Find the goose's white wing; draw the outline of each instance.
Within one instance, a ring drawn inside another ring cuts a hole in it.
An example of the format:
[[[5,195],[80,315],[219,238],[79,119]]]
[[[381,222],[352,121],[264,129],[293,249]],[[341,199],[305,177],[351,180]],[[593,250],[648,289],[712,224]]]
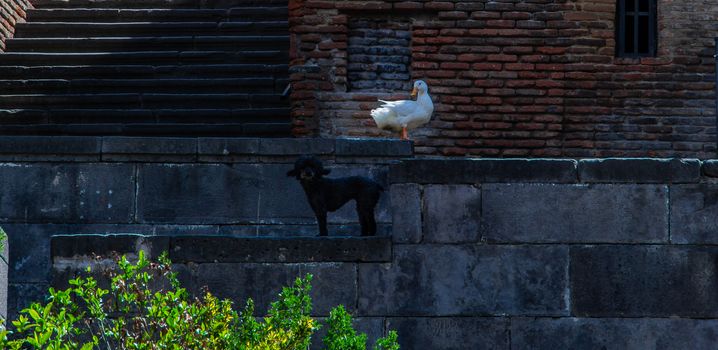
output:
[[[389,101],[379,100],[381,102],[385,104],[381,107],[391,108],[395,113],[401,117],[415,113],[419,107],[418,102],[411,100]]]

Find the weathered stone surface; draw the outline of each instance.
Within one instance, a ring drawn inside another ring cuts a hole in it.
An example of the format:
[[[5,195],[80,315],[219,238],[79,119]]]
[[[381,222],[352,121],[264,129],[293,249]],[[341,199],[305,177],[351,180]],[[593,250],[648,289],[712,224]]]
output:
[[[383,262],[391,260],[392,243],[389,237],[335,238],[240,238],[213,236],[179,236],[171,238],[171,247],[170,256],[173,261],[201,263],[208,262],[356,262]]]
[[[169,251],[170,245],[170,238],[166,236],[149,236],[122,234],[115,235],[55,235],[51,237],[51,256],[55,262],[62,260],[91,259],[95,255],[99,255],[105,257],[109,257],[114,252],[121,254],[136,254],[140,251],[144,251],[147,257],[152,258],[158,257],[163,251]]]
[[[579,161],[578,167],[579,177],[582,182],[605,183],[690,183],[699,181],[701,172],[701,162],[696,159],[660,159],[644,158],[628,159],[610,158],[608,159],[586,159]]]
[[[718,243],[718,201],[718,185],[712,184],[702,184],[698,185],[674,185],[670,187],[671,195],[671,241],[674,243],[687,244],[714,244]]]
[[[101,138],[97,137],[82,137],[60,136],[47,137],[45,136],[0,136],[0,154],[44,154],[61,155],[65,154],[76,155],[88,155],[99,154],[101,150]]]
[[[632,242],[649,243],[668,242],[668,190],[666,186],[656,185],[564,185],[542,184],[488,184],[482,186],[483,205],[482,212],[483,227],[482,234],[486,240],[496,242],[561,242],[565,243],[580,242],[603,243]]]
[[[265,184],[260,165],[236,164],[232,166],[220,165],[140,165],[138,192],[138,221],[146,223],[200,224],[249,222],[257,219],[260,193]]]
[[[486,318],[470,317],[452,318],[443,317],[439,318],[387,318],[387,328],[397,330],[399,342],[402,349],[460,350],[465,349],[508,349],[510,344],[509,337],[509,323],[507,318]]]
[[[469,184],[499,182],[530,182],[553,183],[572,183],[577,182],[576,161],[564,159],[409,159],[390,166],[389,179],[390,183],[420,183],[425,184],[429,183],[446,184]]]
[[[300,264],[300,276],[304,276],[308,274],[313,274],[311,292],[313,309],[312,314],[317,315],[328,316],[332,308],[342,304],[351,314],[355,311],[357,295],[357,268],[355,264],[339,263],[312,263],[312,264]]]
[[[340,138],[336,140],[336,156],[358,156],[381,157],[409,157],[413,155],[413,142],[409,141],[381,139],[354,139]]]
[[[715,287],[718,283],[718,247],[644,246],[613,246],[600,246],[572,247],[570,252],[571,302],[574,315],[597,317],[718,317],[718,295],[715,291]]]
[[[702,173],[707,176],[712,177],[718,177],[718,160],[714,159],[710,159],[712,160],[706,160],[702,161]]]
[[[259,138],[199,138],[198,153],[201,155],[220,155],[224,156],[241,155],[254,155],[258,153],[259,149]]]
[[[2,257],[0,260],[0,316],[3,320],[7,320],[7,313],[9,272],[9,267],[8,263],[9,259],[9,244],[4,240],[2,248],[0,251],[0,257]]]
[[[102,144],[103,159],[113,158],[113,155],[154,155],[177,156],[196,156],[198,148],[198,142],[196,138],[168,138],[146,137],[104,137]]]
[[[577,318],[513,318],[511,322],[511,338],[512,348],[519,349],[552,350],[557,349],[715,349],[716,334],[718,331],[718,320],[672,319],[649,319]]]
[[[394,249],[394,258],[392,264],[359,264],[359,314],[370,316],[442,316],[487,314],[492,315],[566,315],[568,311],[567,296],[568,277],[566,267],[568,263],[568,248],[559,246],[486,246],[464,245],[396,245]]]
[[[390,186],[390,197],[392,216],[392,237],[394,242],[399,243],[420,243],[422,236],[422,218],[421,195],[421,190],[419,186],[415,184],[395,184]]]
[[[480,237],[481,213],[481,189],[468,185],[431,185],[424,188],[424,200],[423,204],[425,221],[423,241],[431,243],[451,243],[474,242],[478,241]]]
[[[332,154],[335,149],[335,143],[333,139],[315,138],[301,138],[297,139],[281,138],[262,138],[259,142],[259,153],[263,155],[279,155],[283,156],[290,155],[301,155],[305,154],[320,155]]]
[[[0,218],[7,222],[55,222],[70,223],[81,222],[104,223],[127,223],[131,221],[134,207],[134,166],[129,164],[13,164],[5,163],[0,165]]]
[[[49,239],[50,233],[37,225],[3,225],[2,227],[7,232],[9,245],[13,247],[10,251],[9,260],[11,273],[10,274],[10,283],[23,283],[32,282],[36,283],[48,281],[51,271],[51,265],[50,244]]]
[[[20,311],[28,307],[33,302],[44,302],[47,295],[49,286],[49,283],[10,283],[8,286],[8,320],[16,320]]]

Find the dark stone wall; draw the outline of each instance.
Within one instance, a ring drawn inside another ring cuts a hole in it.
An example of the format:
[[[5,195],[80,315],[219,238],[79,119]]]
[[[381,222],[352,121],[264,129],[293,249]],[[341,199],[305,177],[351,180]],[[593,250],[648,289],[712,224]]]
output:
[[[34,298],[41,298],[48,285],[61,287],[67,278],[93,262],[91,253],[105,254],[113,249],[131,255],[142,249],[153,255],[168,250],[189,290],[196,291],[206,285],[218,295],[241,304],[248,296],[256,299],[260,314],[284,284],[305,273],[315,274],[315,315],[324,318],[332,306],[341,303],[357,316],[359,327],[373,339],[397,328],[404,349],[440,349],[713,348],[718,327],[718,275],[714,217],[718,209],[718,183],[712,171],[713,162],[690,159],[481,159],[397,159],[411,155],[410,144],[329,140],[181,140],[198,146],[195,151],[177,145],[145,143],[144,154],[132,154],[110,144],[133,143],[137,139],[99,139],[100,160],[59,165],[38,160],[1,164],[4,172],[26,167],[41,175],[3,177],[3,187],[11,192],[38,191],[53,193],[60,203],[84,202],[91,210],[44,203],[32,209],[11,200],[0,205],[11,239],[10,312]],[[357,232],[356,220],[348,208],[332,216],[331,238],[319,238],[299,186],[283,175],[294,156],[276,156],[286,153],[321,153],[338,174],[363,173],[381,179],[388,190],[377,212],[382,228],[377,238],[350,237]]]

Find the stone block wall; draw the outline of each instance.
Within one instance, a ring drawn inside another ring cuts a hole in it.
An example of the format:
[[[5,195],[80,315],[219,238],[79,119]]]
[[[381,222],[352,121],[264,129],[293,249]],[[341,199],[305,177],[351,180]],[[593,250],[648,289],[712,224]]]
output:
[[[250,296],[257,300],[260,314],[282,285],[307,272],[315,275],[315,315],[325,317],[330,307],[342,303],[357,316],[360,328],[375,338],[397,328],[403,349],[487,349],[682,348],[709,349],[715,347],[718,318],[715,218],[718,213],[718,181],[715,162],[692,159],[407,159],[387,165],[389,231],[375,238],[343,237],[328,238],[273,236],[206,235],[203,226],[170,232],[156,228],[151,236],[78,237],[58,236],[49,247],[45,277],[56,285],[88,264],[90,253],[101,253],[112,249],[135,254],[141,247],[153,254],[168,249],[184,281],[195,291],[206,284],[219,295],[240,302]]]
[[[368,112],[378,105],[377,99],[408,98],[409,92],[389,85],[366,92],[352,88],[358,72],[353,67],[354,23],[371,20],[384,31],[385,39],[393,38],[392,25],[409,23],[411,53],[409,71],[411,78],[427,80],[436,106],[433,121],[413,134],[418,155],[512,157],[714,157],[716,149],[714,62],[714,37],[718,36],[718,14],[713,3],[700,0],[675,1],[658,0],[658,55],[650,58],[620,58],[615,55],[615,30],[616,4],[615,0],[479,1],[425,1],[291,0],[290,4],[291,68],[294,89],[293,102],[294,134],[300,136],[329,136],[346,135],[386,137],[391,134],[377,130]],[[395,41],[374,44],[377,50],[391,50]],[[373,73],[371,67],[364,67],[366,76]]]
[[[0,52],[5,51],[5,40],[13,36],[16,23],[23,21],[26,16],[25,10],[33,7],[31,3],[27,0],[3,0],[0,4]]]
[[[314,236],[318,233],[314,217],[299,182],[285,175],[300,154],[317,154],[332,171],[331,177],[362,175],[377,179],[388,190],[387,173],[389,164],[400,158],[412,156],[412,144],[407,142],[377,140],[366,142],[350,139],[333,139],[169,138],[82,137],[0,137],[0,226],[7,231],[12,249],[10,253],[9,308],[11,318],[30,301],[40,298],[46,292],[51,275],[50,237],[54,235],[75,234],[205,235],[231,237],[261,237]],[[354,205],[350,204],[328,216],[330,236],[359,236],[360,228]],[[382,197],[376,210],[378,231],[387,236],[392,228],[388,191]]]

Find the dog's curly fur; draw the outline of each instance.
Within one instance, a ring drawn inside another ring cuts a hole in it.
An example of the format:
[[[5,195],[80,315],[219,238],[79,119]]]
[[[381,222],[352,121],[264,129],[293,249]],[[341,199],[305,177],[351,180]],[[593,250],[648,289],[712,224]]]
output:
[[[362,236],[376,235],[376,225],[374,210],[383,190],[382,186],[376,182],[365,177],[355,176],[333,179],[323,177],[332,171],[323,167],[321,160],[313,156],[302,156],[296,161],[293,169],[287,172],[287,176],[296,178],[301,184],[307,196],[310,205],[316,216],[319,227],[320,236],[327,236],[327,212],[332,212],[337,210],[350,200],[355,200],[360,223]]]

